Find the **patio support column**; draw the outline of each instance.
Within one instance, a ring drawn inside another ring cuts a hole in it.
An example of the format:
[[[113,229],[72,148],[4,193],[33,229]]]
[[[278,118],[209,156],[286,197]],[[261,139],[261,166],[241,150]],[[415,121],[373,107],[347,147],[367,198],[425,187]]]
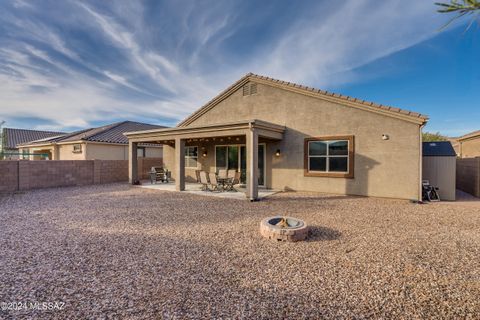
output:
[[[251,201],[257,200],[258,196],[258,132],[254,128],[250,127],[251,128],[247,131],[246,138],[247,166],[246,170],[247,180],[247,198]]]
[[[184,191],[185,189],[185,139],[176,138],[175,141],[175,187],[176,191]]]
[[[138,180],[138,168],[137,149],[138,143],[129,141],[129,152],[128,150],[129,158],[128,164],[129,178],[129,183],[132,184],[137,180]]]

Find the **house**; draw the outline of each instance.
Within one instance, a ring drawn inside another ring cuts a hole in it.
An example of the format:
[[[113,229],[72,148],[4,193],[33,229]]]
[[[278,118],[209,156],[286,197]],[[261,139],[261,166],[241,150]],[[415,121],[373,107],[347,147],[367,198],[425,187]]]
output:
[[[423,180],[429,181],[430,185],[439,188],[438,192],[441,200],[455,201],[456,195],[456,153],[451,142],[449,141],[435,141],[433,142],[423,142]]]
[[[66,133],[62,132],[56,132],[46,131],[32,130],[13,128],[3,128],[2,130],[1,137],[0,154],[3,154],[3,158],[12,160],[21,158],[21,159],[29,157],[25,154],[21,154],[19,149],[16,145],[36,140],[62,135]]]
[[[31,153],[30,160],[39,160],[46,157],[51,160],[91,160],[95,159],[104,160],[128,160],[128,140],[124,134],[126,132],[130,132],[166,128],[161,126],[129,121],[125,121],[96,128],[92,128],[32,141],[17,145],[21,152]],[[163,146],[156,144],[139,144],[137,154],[140,157],[162,157],[163,151]]]
[[[276,189],[323,192],[342,194],[421,200],[422,158],[422,128],[429,118],[418,113],[381,105],[292,83],[249,73],[243,77],[173,128],[142,131],[125,133],[129,139],[129,171],[130,181],[136,180],[136,156],[138,143],[160,143],[164,145],[164,164],[173,174],[177,190],[185,190],[185,181],[194,179],[196,170],[214,172],[223,168],[239,170],[247,187],[247,198],[255,201],[258,197],[258,188],[263,187]]]
[[[480,130],[466,134],[458,138],[457,138],[459,146],[458,149],[458,154],[460,158],[467,158],[480,157]]]

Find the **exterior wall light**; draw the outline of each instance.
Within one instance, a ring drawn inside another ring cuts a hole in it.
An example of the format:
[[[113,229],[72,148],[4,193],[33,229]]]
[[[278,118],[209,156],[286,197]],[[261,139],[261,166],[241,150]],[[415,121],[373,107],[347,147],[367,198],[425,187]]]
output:
[[[203,150],[202,156],[205,157],[207,157],[207,150]]]
[[[383,134],[382,136],[382,140],[389,140],[389,135],[387,134]]]
[[[281,153],[280,149],[277,149],[275,153],[275,156],[278,157],[282,154]]]

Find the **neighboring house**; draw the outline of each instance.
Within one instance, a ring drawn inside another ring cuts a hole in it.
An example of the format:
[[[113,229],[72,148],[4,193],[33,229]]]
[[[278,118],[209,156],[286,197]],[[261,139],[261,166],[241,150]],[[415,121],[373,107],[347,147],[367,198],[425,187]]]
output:
[[[91,160],[95,159],[106,160],[124,160],[128,159],[128,140],[124,134],[126,132],[166,128],[161,126],[129,121],[125,121],[96,128],[92,128],[79,131],[50,138],[41,139],[18,145],[21,151],[33,154],[47,154],[50,160]],[[139,145],[137,153],[139,157],[162,157],[163,153],[161,144],[152,143]],[[42,159],[42,157],[33,155],[29,159],[34,160]]]
[[[457,138],[459,146],[457,153],[460,158],[465,158],[480,157],[480,130],[466,134],[458,138]]]
[[[1,138],[0,154],[4,154],[4,159],[20,159],[27,158],[28,155],[19,154],[20,150],[16,145],[32,141],[61,135],[66,134],[62,132],[41,131],[37,130],[32,130],[12,128],[3,128],[1,135],[2,139]]]
[[[421,200],[422,158],[422,128],[428,120],[426,116],[413,112],[376,104],[345,96],[252,74],[248,74],[173,128],[127,133],[130,145],[130,181],[137,179],[136,145],[140,143],[164,143],[164,164],[173,174],[177,190],[185,190],[185,179],[194,179],[196,170],[214,172],[221,168],[234,169],[242,172],[242,179],[247,183],[247,197],[252,200],[258,199],[258,186],[275,189],[308,191]]]

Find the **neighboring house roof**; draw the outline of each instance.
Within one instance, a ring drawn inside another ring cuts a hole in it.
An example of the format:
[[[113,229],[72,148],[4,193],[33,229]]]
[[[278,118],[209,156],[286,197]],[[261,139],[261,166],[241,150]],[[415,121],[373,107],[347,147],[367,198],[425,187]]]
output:
[[[128,138],[123,134],[126,132],[131,132],[165,128],[164,126],[154,125],[144,123],[129,121],[124,121],[100,127],[81,130],[58,137],[54,137],[51,139],[44,139],[31,142],[27,145],[38,144],[61,143],[65,142],[86,141],[120,144],[128,144]]]
[[[297,84],[271,78],[250,73],[243,77],[218,95],[177,125],[180,127],[187,126],[246,84],[251,81],[268,85],[296,92],[302,94],[315,97],[366,110],[381,113],[421,124],[428,122],[428,116],[418,113],[389,106],[382,105],[351,97]]]
[[[474,131],[470,133],[464,135],[456,139],[459,141],[461,141],[473,138],[480,137],[480,130],[476,130],[478,131]]]
[[[5,140],[5,149],[16,149],[18,144],[26,143],[32,141],[62,135],[66,134],[64,132],[60,132],[44,131],[23,129],[9,128],[3,128],[3,136]]]
[[[450,141],[437,141],[433,142],[423,142],[422,151],[423,149],[423,156],[456,156],[456,153]]]

